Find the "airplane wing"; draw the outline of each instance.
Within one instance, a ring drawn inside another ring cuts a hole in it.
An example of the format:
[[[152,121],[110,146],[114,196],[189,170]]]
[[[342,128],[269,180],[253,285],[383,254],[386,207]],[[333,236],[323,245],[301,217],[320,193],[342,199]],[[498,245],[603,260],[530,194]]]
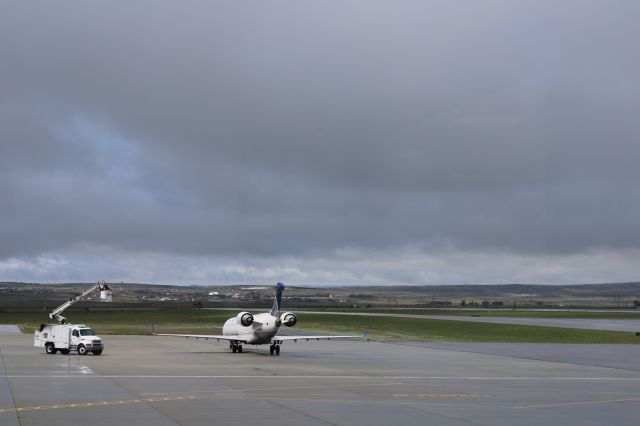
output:
[[[239,342],[246,343],[245,337],[238,335],[201,335],[179,334],[154,334],[157,336],[170,336],[190,338],[201,339],[206,339],[204,340],[212,339],[228,341],[234,341]]]
[[[361,338],[362,336],[345,335],[341,336],[335,335],[330,336],[328,335],[324,336],[320,335],[311,335],[299,336],[286,335],[282,336],[276,336],[272,338],[272,342],[277,342],[292,341],[296,342],[299,340],[303,341],[318,340],[346,339]]]

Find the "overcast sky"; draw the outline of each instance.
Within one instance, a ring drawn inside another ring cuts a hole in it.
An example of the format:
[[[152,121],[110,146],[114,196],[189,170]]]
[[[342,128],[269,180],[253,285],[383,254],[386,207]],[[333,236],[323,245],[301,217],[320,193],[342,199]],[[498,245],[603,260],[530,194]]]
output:
[[[0,16],[0,280],[51,282],[108,280],[176,284],[220,284],[288,282],[295,285],[329,284],[587,283],[640,280],[640,5],[638,1],[476,1],[153,1],[128,2],[4,2]]]

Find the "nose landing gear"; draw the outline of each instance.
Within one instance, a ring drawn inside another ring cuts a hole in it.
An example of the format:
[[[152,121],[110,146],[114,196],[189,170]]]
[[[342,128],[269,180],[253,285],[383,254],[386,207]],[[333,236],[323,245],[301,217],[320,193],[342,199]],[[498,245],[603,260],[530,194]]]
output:
[[[279,344],[272,344],[270,347],[270,355],[274,355],[274,351],[276,355],[279,355],[280,353],[280,348]]]
[[[243,351],[242,345],[238,342],[231,341],[230,344],[230,348],[234,354],[235,353],[238,352],[238,353],[242,353]]]

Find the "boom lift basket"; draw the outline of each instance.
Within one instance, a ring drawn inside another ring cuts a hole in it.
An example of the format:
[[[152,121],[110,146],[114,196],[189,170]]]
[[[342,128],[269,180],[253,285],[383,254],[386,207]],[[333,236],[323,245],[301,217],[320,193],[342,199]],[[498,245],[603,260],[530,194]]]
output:
[[[104,284],[101,289],[100,292],[100,301],[103,302],[112,302],[112,292],[106,284]]]

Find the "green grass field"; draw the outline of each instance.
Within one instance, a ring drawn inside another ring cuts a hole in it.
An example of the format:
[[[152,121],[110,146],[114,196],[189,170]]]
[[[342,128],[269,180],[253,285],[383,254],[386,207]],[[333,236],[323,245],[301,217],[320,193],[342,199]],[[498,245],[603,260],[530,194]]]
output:
[[[480,323],[438,320],[315,314],[302,312],[298,314],[299,323],[294,329],[302,332],[317,332],[361,335],[367,328],[372,327],[368,338],[376,340],[404,340],[470,342],[592,343],[640,343],[640,338],[631,333],[546,327]],[[220,334],[220,328],[225,320],[234,314],[233,311],[186,309],[160,309],[156,310],[70,311],[65,312],[70,322],[87,324],[99,334],[152,334],[152,323],[157,332],[168,333]],[[42,322],[48,322],[45,312],[1,312],[0,317],[0,324],[18,324],[24,333],[31,333]]]
[[[391,318],[387,317],[369,317],[311,314],[302,313],[298,315],[300,323],[308,330],[313,331],[328,330],[342,333],[364,330],[371,325],[370,337],[377,340],[388,339],[461,342],[562,343],[640,343],[640,338],[631,333],[533,326],[482,323],[459,321],[423,319]]]
[[[540,311],[512,310],[506,309],[486,309],[482,310],[470,309],[450,309],[445,310],[431,309],[389,309],[345,310],[344,312],[386,313],[395,314],[428,315],[455,316],[484,317],[502,317],[525,318],[546,318],[569,319],[605,319],[640,320],[640,311],[596,312],[598,311]]]

